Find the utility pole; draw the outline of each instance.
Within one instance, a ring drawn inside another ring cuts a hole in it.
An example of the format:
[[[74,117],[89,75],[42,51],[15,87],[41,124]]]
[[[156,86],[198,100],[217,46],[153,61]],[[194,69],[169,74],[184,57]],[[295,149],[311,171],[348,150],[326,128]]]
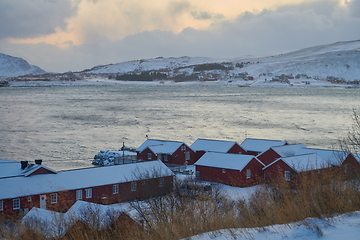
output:
[[[124,151],[125,148],[125,145],[123,141],[122,151],[123,149],[123,165],[125,162],[125,158],[124,153],[125,149]]]

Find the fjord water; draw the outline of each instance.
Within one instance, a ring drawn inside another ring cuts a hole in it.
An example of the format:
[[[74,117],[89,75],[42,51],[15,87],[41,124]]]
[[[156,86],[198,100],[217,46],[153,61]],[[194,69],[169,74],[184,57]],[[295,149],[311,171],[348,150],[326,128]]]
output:
[[[44,165],[58,170],[91,166],[91,161],[94,155],[101,150],[117,150],[124,144],[130,147],[137,147],[147,138],[185,141],[189,146],[198,138],[205,138],[236,141],[240,143],[247,137],[269,139],[286,140],[290,143],[302,143],[309,147],[328,149],[338,148],[337,140],[346,134],[352,125],[352,109],[359,109],[360,89],[311,87],[306,88],[290,87],[271,88],[259,87],[251,88],[203,86],[199,87],[169,86],[56,86],[52,87],[22,87],[0,88],[0,159],[25,160],[43,159]]]

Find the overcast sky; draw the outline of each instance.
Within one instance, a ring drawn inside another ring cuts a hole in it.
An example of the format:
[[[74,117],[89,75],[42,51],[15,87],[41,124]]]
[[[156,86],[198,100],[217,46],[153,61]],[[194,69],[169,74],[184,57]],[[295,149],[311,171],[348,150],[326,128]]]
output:
[[[25,59],[31,64],[36,65],[47,71],[62,72],[83,70],[98,65],[163,56],[168,57],[188,56],[230,58],[245,55],[272,54],[288,52],[308,47],[341,41],[360,40],[360,0],[194,0],[30,0],[0,0],[0,52]]]

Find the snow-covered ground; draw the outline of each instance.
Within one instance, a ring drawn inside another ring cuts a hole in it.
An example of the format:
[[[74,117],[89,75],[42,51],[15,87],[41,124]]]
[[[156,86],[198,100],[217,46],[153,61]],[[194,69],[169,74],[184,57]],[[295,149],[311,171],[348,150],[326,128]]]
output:
[[[280,240],[284,239],[313,240],[320,239],[327,240],[352,239],[350,240],[360,239],[359,232],[360,234],[360,212],[357,211],[325,219],[308,218],[303,221],[292,223],[279,225],[275,225],[258,228],[238,229],[227,229],[211,232],[201,234],[185,239],[190,240],[206,240],[210,239],[215,240],[243,240],[248,239],[265,240]]]

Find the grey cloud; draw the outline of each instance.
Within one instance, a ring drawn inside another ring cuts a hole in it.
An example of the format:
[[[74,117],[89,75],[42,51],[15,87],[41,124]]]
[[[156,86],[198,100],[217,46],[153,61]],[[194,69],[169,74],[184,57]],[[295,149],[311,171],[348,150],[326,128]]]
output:
[[[184,12],[190,8],[190,3],[187,1],[171,1],[168,6],[168,10],[170,14],[176,15],[180,14]]]
[[[0,38],[31,38],[53,33],[57,27],[66,28],[66,18],[73,16],[76,13],[77,9],[76,5],[72,5],[71,0],[63,0],[59,1],[49,0],[33,0],[29,1],[25,0],[21,1],[17,0],[0,0]]]
[[[66,71],[70,70],[77,71],[92,67],[100,64],[117,63],[123,61],[161,56],[166,57],[194,56],[213,57],[238,57],[243,55],[272,54],[297,50],[302,48],[341,41],[360,39],[360,19],[354,18],[339,14],[335,14],[338,8],[331,0],[327,4],[322,0],[323,11],[316,5],[307,4],[298,6],[299,8],[289,6],[276,10],[265,10],[256,14],[248,12],[242,13],[235,21],[216,21],[209,30],[197,30],[193,28],[187,28],[177,34],[167,31],[146,31],[128,36],[121,40],[111,41],[102,36],[95,36],[89,37],[97,40],[78,46],[74,46],[64,51],[52,46],[44,44],[32,45],[19,45],[15,46],[0,44],[0,52],[23,58],[36,65],[48,71]]]
[[[217,19],[221,19],[225,17],[221,14],[216,14],[204,11],[199,12],[193,11],[190,13],[193,18],[196,19],[200,20]]]

